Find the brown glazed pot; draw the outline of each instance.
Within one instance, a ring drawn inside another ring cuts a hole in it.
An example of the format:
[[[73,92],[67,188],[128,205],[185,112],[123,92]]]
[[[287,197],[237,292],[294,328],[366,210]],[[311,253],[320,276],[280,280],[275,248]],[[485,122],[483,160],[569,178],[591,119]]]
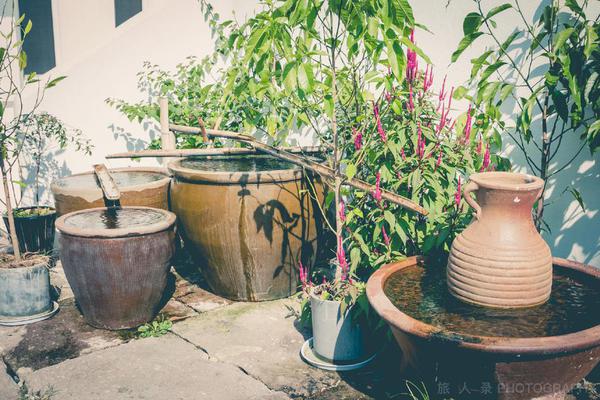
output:
[[[316,256],[317,240],[322,229],[320,214],[309,195],[307,181],[301,169],[297,168],[251,172],[213,171],[185,168],[181,164],[186,160],[176,160],[167,165],[174,178],[171,187],[171,198],[173,210],[178,216],[180,231],[196,262],[200,267],[212,291],[229,299],[241,301],[261,301],[287,297],[296,292],[298,288],[297,264],[301,260],[307,267],[313,264]],[[321,198],[323,189],[321,183],[315,179],[313,183]],[[214,160],[232,159],[228,156],[214,158]]]
[[[148,210],[162,214],[160,220],[128,227],[99,228],[95,226],[82,228],[78,225],[71,224],[74,218],[96,212],[104,212],[107,208],[97,208],[79,211],[62,216],[56,222],[56,227],[60,231],[61,259],[65,274],[84,317],[89,324],[98,328],[114,330],[136,327],[153,319],[156,314],[166,283],[171,258],[174,252],[175,226],[176,215],[168,211],[143,207],[124,207],[123,210]]]
[[[471,224],[453,241],[447,269],[448,288],[453,295],[462,301],[483,306],[501,308],[513,308],[534,306],[546,302],[550,296],[552,283],[552,257],[549,247],[535,228],[532,216],[532,207],[541,194],[544,183],[540,178],[518,173],[500,172],[485,172],[471,175],[470,182],[464,187],[463,198],[476,212]],[[471,192],[476,192],[476,201],[470,196]]]
[[[403,357],[399,372],[416,371],[422,377],[436,377],[437,383],[451,383],[454,392],[467,382],[470,388],[477,388],[478,392],[462,393],[461,398],[516,400],[537,399],[563,399],[568,391],[590,373],[600,360],[600,326],[565,335],[529,338],[488,337],[452,333],[414,319],[394,306],[385,294],[384,289],[387,279],[396,272],[423,262],[423,257],[412,257],[400,262],[386,265],[375,272],[368,281],[366,291],[370,303],[377,313],[386,321],[402,351]],[[558,258],[553,258],[554,268],[577,275],[583,279],[600,283],[600,270],[578,263]],[[491,393],[482,396],[479,388],[482,382],[490,384]]]
[[[165,169],[144,167],[145,168],[127,168],[109,169],[121,193],[120,206],[143,206],[169,210],[169,195],[170,176]],[[93,172],[76,174],[62,178],[52,183],[51,188],[55,201],[55,206],[58,216],[80,210],[105,206],[102,192],[97,183]],[[143,179],[143,174],[157,174],[163,176],[156,180]]]

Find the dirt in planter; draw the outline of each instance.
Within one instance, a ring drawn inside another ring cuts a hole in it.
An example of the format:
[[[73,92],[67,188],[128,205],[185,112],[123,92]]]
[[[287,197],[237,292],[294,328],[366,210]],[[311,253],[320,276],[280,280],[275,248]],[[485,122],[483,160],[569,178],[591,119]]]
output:
[[[36,253],[24,253],[20,261],[16,261],[14,255],[10,254],[0,254],[0,268],[4,268],[8,269],[30,267],[42,264],[47,265],[49,264],[49,257]]]

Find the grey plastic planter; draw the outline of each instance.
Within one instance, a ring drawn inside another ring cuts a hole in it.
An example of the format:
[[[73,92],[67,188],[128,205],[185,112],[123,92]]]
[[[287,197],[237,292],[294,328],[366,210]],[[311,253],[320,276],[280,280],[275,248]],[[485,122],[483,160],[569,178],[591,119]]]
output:
[[[313,339],[313,350],[319,356],[329,361],[338,362],[344,362],[357,360],[363,357],[365,353],[362,331],[360,325],[353,322],[348,312],[345,316],[341,315],[339,301],[322,300],[311,294],[311,304]]]
[[[0,268],[0,325],[18,325],[38,321],[50,317],[55,311],[56,305],[51,301],[50,294],[50,282],[48,268],[44,263],[32,266],[17,268]]]

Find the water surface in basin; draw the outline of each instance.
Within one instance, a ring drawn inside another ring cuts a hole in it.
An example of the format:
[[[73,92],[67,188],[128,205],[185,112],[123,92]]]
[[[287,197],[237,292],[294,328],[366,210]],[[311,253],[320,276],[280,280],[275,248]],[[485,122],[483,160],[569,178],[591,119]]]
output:
[[[567,334],[590,328],[600,324],[600,286],[597,281],[591,278],[584,281],[575,273],[571,273],[555,268],[551,298],[546,304],[530,308],[506,310],[481,307],[470,305],[457,300],[448,292],[445,273],[445,265],[410,266],[393,274],[386,282],[384,292],[393,304],[406,314],[417,320],[440,328],[444,331],[467,335],[513,337],[540,337]]]
[[[292,163],[272,157],[262,156],[260,157],[242,157],[220,158],[206,159],[208,158],[187,159],[183,160],[180,165],[184,168],[202,171],[217,172],[255,172],[279,170],[294,169],[298,167]]]
[[[167,218],[166,214],[157,210],[149,209],[123,208],[108,208],[99,210],[90,210],[70,216],[65,219],[65,225],[83,229],[116,229],[129,228],[152,225],[161,222]]]
[[[144,184],[158,181],[165,178],[165,174],[147,171],[124,171],[116,172],[110,171],[111,175],[113,179],[118,187],[125,187]],[[56,183],[59,187],[70,188],[77,188],[86,189],[99,188],[94,174],[90,173],[91,174],[74,175],[63,178],[57,181]]]

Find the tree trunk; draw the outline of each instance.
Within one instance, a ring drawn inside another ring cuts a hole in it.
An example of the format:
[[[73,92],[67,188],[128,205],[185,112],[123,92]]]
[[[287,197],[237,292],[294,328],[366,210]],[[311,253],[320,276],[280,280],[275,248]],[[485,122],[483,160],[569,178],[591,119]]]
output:
[[[4,197],[5,197],[6,210],[9,223],[9,232],[14,254],[15,260],[20,262],[21,256],[18,239],[16,231],[12,205],[10,193],[10,186],[7,175],[5,166],[5,162],[4,158],[0,154],[0,171],[2,175],[2,179],[3,187],[5,193]]]

